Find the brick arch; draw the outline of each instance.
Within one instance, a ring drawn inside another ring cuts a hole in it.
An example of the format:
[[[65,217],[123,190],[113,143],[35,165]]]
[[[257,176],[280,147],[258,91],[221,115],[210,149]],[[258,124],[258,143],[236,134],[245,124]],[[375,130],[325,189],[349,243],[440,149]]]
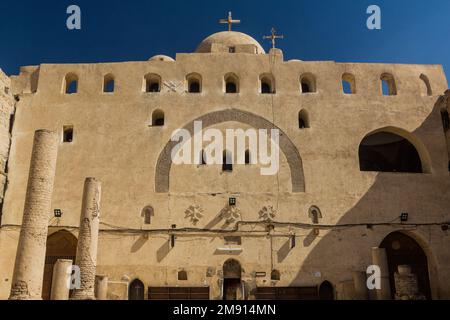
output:
[[[193,136],[194,128],[194,121],[202,121],[203,128],[230,121],[234,121],[246,124],[256,129],[278,129],[280,133],[279,143],[280,150],[285,154],[290,168],[292,185],[292,192],[295,193],[305,192],[304,175],[302,161],[301,157],[295,145],[282,130],[266,119],[252,113],[236,109],[228,109],[206,114],[190,122],[182,128],[189,131]],[[155,177],[155,189],[156,193],[169,193],[169,183],[170,171],[172,163],[171,158],[171,150],[179,143],[176,141],[169,141],[160,154],[157,163]]]

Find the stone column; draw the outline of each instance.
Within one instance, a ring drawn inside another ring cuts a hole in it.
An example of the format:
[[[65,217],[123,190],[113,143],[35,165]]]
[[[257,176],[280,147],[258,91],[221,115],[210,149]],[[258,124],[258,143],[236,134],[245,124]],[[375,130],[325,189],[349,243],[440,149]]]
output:
[[[101,183],[94,178],[86,178],[84,186],[82,208],[76,258],[76,264],[80,269],[81,287],[73,291],[72,299],[77,300],[95,300],[95,280],[96,268],[99,222],[100,209],[101,187]]]
[[[352,275],[354,285],[355,293],[355,298],[358,300],[367,300],[368,298],[367,276],[366,272],[355,271]]]
[[[103,275],[97,275],[95,279],[95,296],[97,300],[107,300],[108,282],[108,277]]]
[[[376,248],[372,248],[372,263],[380,268],[381,274],[381,290],[376,290],[377,300],[391,300],[391,293],[389,277],[389,270],[388,266],[386,250],[383,248],[374,247]]]
[[[69,300],[69,292],[70,288],[69,288],[71,276],[71,268],[73,263],[72,260],[58,259],[54,266],[53,271],[50,300]]]
[[[42,288],[46,250],[46,244],[48,232],[48,223],[51,210],[51,205],[56,167],[59,137],[56,133],[45,130],[39,130],[35,132],[24,209],[22,224],[19,238],[12,283],[9,300],[38,300],[42,299]]]

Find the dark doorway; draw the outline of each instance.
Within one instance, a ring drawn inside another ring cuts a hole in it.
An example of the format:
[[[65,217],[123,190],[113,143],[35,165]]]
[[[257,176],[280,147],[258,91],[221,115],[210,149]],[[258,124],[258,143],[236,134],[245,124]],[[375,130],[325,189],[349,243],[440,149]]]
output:
[[[230,259],[225,262],[223,268],[224,279],[223,288],[223,300],[237,300],[242,297],[241,286],[242,286],[241,279],[241,272],[242,272],[240,263],[234,259]]]
[[[406,139],[398,135],[387,132],[378,132],[365,137],[361,143],[359,149],[359,158],[361,171],[389,172],[412,173],[422,173],[423,171],[421,160],[416,148]]]
[[[429,300],[431,300],[431,291],[429,279],[428,263],[426,254],[420,246],[415,240],[401,232],[393,232],[386,237],[381,243],[380,248],[385,248],[387,254],[392,300],[395,296],[395,286],[394,275],[397,271],[399,265],[409,265],[411,268],[413,273],[417,275],[419,289],[419,293],[423,294]]]
[[[75,262],[77,243],[77,238],[68,231],[63,230],[52,234],[48,237],[46,247],[46,255],[43,280],[42,295],[43,300],[49,300],[50,298],[54,265],[58,259],[63,259],[72,260],[74,264]]]
[[[320,285],[319,290],[319,299],[322,300],[333,300],[335,299],[334,294],[334,288],[333,286],[330,282],[326,281],[325,281]]]
[[[130,283],[129,288],[129,300],[144,300],[144,293],[145,289],[144,288],[144,284],[138,279],[136,279]]]

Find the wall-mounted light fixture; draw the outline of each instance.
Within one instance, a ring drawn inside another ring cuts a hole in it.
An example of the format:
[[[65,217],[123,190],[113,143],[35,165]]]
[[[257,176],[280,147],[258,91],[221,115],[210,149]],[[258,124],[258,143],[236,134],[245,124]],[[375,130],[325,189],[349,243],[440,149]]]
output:
[[[232,197],[233,198],[229,198],[229,206],[236,206],[237,200],[236,202],[236,198]]]
[[[59,218],[63,217],[62,216],[62,210],[60,209],[54,209],[54,217]]]
[[[400,218],[401,222],[407,222],[409,217],[409,214],[407,213],[401,213]]]

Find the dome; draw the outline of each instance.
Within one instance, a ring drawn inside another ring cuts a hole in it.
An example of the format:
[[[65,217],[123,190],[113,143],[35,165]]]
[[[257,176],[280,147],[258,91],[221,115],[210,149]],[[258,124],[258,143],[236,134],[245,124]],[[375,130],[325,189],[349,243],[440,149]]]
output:
[[[211,35],[202,41],[197,48],[196,53],[207,53],[211,52],[211,45],[214,43],[220,43],[225,46],[232,47],[238,45],[247,45],[251,44],[257,46],[257,54],[264,54],[265,52],[263,48],[255,39],[248,35],[240,32],[230,31],[225,31],[223,32],[219,32]]]
[[[172,62],[176,61],[172,58],[168,56],[164,55],[156,55],[152,57],[148,60],[151,61],[168,61]]]

